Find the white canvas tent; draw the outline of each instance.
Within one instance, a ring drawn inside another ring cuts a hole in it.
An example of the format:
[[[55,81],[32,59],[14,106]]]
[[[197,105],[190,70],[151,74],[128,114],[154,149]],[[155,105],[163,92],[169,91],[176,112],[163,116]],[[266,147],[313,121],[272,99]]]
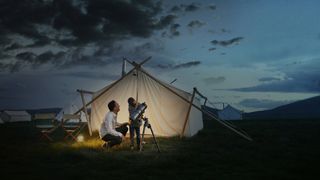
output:
[[[149,122],[150,122],[156,135],[165,136],[170,136],[179,135],[182,133],[188,112],[190,102],[189,104],[154,80],[142,71],[134,70],[129,73],[119,82],[110,88],[108,86],[94,94],[94,97],[100,96],[92,103],[91,122],[92,130],[98,130],[105,115],[108,112],[107,103],[115,99],[120,105],[120,111],[118,115],[118,122],[128,122],[128,116],[129,118],[127,98],[134,97],[140,102],[146,102],[148,107],[144,115],[149,118]],[[194,108],[192,108],[187,122],[184,134],[186,136],[191,136],[195,134],[203,128],[202,115],[201,111]],[[184,97],[190,101],[192,97],[192,94],[186,92],[162,82],[162,83],[173,91]],[[193,103],[199,104],[197,101]],[[108,90],[104,92],[105,89],[109,89]]]
[[[225,120],[242,120],[242,111],[239,110],[235,108],[230,105],[227,105],[226,107],[219,111],[218,110],[218,115],[220,119]]]
[[[26,122],[31,121],[31,115],[25,111],[19,110],[6,110],[1,113],[1,119],[5,122]]]
[[[193,94],[191,94],[179,89],[157,79],[151,75],[140,66],[147,61],[148,59],[139,64],[127,61],[134,66],[134,68],[118,80],[111,84],[94,93],[91,101],[87,102],[83,102],[83,107],[73,114],[79,113],[91,105],[91,115],[89,119],[89,131],[99,130],[102,121],[105,115],[108,111],[107,104],[112,100],[116,100],[120,105],[120,111],[118,115],[118,122],[128,122],[129,117],[127,100],[129,97],[133,97],[139,101],[137,102],[146,102],[148,107],[144,115],[148,117],[154,131],[155,135],[162,136],[173,136],[177,135],[190,137],[194,135],[203,128],[202,112],[208,115],[233,131],[248,140],[252,140],[245,132],[230,124],[219,119],[211,113],[201,109],[200,101],[196,98],[194,98],[196,93],[200,94],[194,87]]]

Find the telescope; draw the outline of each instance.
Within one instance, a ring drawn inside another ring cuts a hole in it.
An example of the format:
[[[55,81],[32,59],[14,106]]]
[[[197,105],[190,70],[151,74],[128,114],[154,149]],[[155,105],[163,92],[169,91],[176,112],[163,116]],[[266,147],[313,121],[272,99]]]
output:
[[[130,115],[130,119],[133,121],[137,120],[138,118],[142,116],[144,112],[147,107],[146,103],[145,102],[140,104],[139,104],[135,111]]]
[[[160,151],[160,149],[155,137],[154,134],[153,130],[150,123],[149,122],[148,118],[144,117],[143,119],[142,117],[147,107],[147,105],[144,101],[143,103],[139,104],[136,109],[130,116],[130,120],[135,121],[140,118],[141,118],[144,120],[144,124],[142,136],[142,140],[141,142],[145,141],[144,140],[145,131],[146,127],[150,129],[153,137],[154,142],[156,145],[159,153]],[[143,144],[141,143],[140,143],[140,150],[141,152],[143,148]]]

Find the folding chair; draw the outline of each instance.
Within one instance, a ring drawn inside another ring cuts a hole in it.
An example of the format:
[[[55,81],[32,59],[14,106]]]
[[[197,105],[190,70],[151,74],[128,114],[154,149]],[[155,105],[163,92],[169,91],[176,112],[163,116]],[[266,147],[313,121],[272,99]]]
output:
[[[69,137],[70,138],[75,141],[77,140],[76,137],[77,133],[81,128],[82,124],[81,120],[81,116],[80,115],[68,114],[63,114],[62,123],[62,128],[66,133],[65,137],[64,138],[66,141]]]
[[[54,115],[52,114],[39,114],[41,115],[37,115],[34,117],[35,127],[40,130],[41,135],[40,139],[44,138],[45,139],[50,140],[48,141],[53,141],[53,139],[51,136],[52,133],[59,127],[59,123],[57,123],[57,120],[56,120]]]

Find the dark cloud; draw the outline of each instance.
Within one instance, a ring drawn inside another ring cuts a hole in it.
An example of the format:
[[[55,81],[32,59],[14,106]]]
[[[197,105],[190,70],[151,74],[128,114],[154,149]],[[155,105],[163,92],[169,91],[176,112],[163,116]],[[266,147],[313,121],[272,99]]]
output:
[[[156,24],[156,26],[158,29],[162,29],[172,24],[177,17],[177,16],[169,14],[169,15],[161,17],[160,21]]]
[[[211,48],[207,49],[210,51],[214,51],[218,48]]]
[[[235,37],[237,38],[233,38],[229,40],[221,40],[223,41],[215,40],[214,40],[210,42],[214,45],[227,46],[235,44],[239,44],[238,43],[245,38],[241,37]]]
[[[190,28],[199,28],[205,25],[207,23],[203,22],[202,22],[198,20],[194,20],[190,22],[190,24],[189,22],[187,26]]]
[[[17,53],[16,57],[19,61],[20,60],[30,63],[34,63],[37,57],[37,55],[35,53],[31,52],[23,52],[18,54]]]
[[[180,34],[180,31],[179,33],[178,29],[180,26],[180,24],[175,23],[177,24],[172,24],[170,28],[170,37],[173,37],[181,35]]]
[[[212,4],[207,7],[212,10],[216,10],[216,5]]]
[[[113,54],[122,50],[123,49],[122,45],[114,45],[112,46],[106,47],[100,46],[93,54],[94,57],[108,56],[112,56]]]
[[[52,63],[53,64],[57,66],[63,65],[64,64],[66,60],[64,56],[66,55],[66,53],[62,51],[55,53],[54,53],[51,51],[47,51],[37,55],[32,52],[23,52],[16,55],[16,58],[19,60],[15,63],[20,64],[18,63],[23,64],[26,66],[28,66],[28,65],[34,68],[36,68],[44,64]]]
[[[93,63],[102,62],[98,57],[99,51],[92,57],[89,55],[83,55],[78,59],[72,58],[75,54],[79,54],[76,49],[93,43],[100,47],[109,48],[109,55],[113,53],[117,49],[112,49],[115,42],[136,37],[141,38],[146,38],[152,36],[155,31],[166,30],[171,33],[170,36],[177,36],[180,34],[177,30],[178,26],[174,22],[177,17],[175,15],[162,13],[162,6],[161,1],[137,0],[124,1],[122,0],[81,0],[77,1],[61,0],[46,1],[40,0],[2,0],[0,4],[0,50],[4,52],[26,48],[43,47],[47,45],[56,46],[59,48],[69,48],[66,53],[72,59],[60,64],[65,67],[73,65],[88,64],[93,59]],[[47,53],[42,55],[38,55],[30,49],[30,52],[20,52],[13,55],[16,59],[22,61],[16,61],[18,64],[14,66],[14,61],[10,67],[20,67],[25,63],[35,63],[35,65],[46,63],[56,64],[56,62],[51,63],[50,61],[56,59],[53,54]],[[21,46],[16,37],[22,37],[27,39],[33,43]],[[4,53],[0,58],[4,58],[8,54]],[[50,60],[44,60],[48,56]],[[10,66],[2,66],[4,68]],[[13,68],[18,70],[20,68]]]
[[[176,69],[183,68],[188,68],[193,66],[197,66],[201,64],[201,62],[199,61],[193,61],[189,62],[176,65],[172,68]]]
[[[171,8],[169,12],[175,13],[182,12],[193,12],[199,10],[200,6],[200,4],[192,3],[190,4],[185,4],[175,5]]]
[[[217,77],[211,77],[203,79],[203,81],[207,84],[215,84],[224,82],[226,79],[225,77],[221,76]]]
[[[286,104],[288,104],[294,101],[277,101],[265,99],[260,99],[248,98],[250,99],[245,99],[239,102],[240,105],[246,107],[251,108],[255,108],[268,109],[277,107]]]
[[[183,5],[181,6],[185,8],[183,9],[187,12],[190,12],[198,10],[200,7],[199,5],[195,3],[192,3],[188,5]]]
[[[23,46],[17,43],[14,43],[8,46],[9,47],[4,48],[4,51],[7,51],[19,49],[23,47]]]
[[[170,64],[164,64],[166,65],[160,64],[158,64],[157,67],[163,69],[176,69],[185,68],[189,68],[193,66],[197,66],[201,64],[201,61],[191,61],[189,62],[183,63],[174,65]]]
[[[259,79],[257,79],[261,82],[267,82],[276,81],[280,81],[281,79],[280,78],[270,77],[264,77]]]
[[[6,59],[12,57],[10,55],[3,53],[0,51],[0,62],[2,59]]]
[[[170,9],[170,12],[176,13],[182,11],[182,8],[180,6],[176,5],[174,6]]]

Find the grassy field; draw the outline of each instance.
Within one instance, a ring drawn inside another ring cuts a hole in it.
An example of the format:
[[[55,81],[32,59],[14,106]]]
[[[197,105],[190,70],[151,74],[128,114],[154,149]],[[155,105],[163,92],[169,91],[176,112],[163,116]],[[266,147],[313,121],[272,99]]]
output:
[[[86,136],[86,142],[76,143],[60,141],[49,143],[39,140],[37,134],[31,126],[14,126],[0,125],[0,136],[1,144],[0,157],[1,161],[0,165],[1,179],[69,179],[135,179],[140,177],[144,179],[216,179],[220,180],[241,179],[269,180],[274,179],[320,179],[320,174],[319,170],[320,164],[320,121],[311,120],[279,121],[253,121],[235,121],[236,125],[244,129],[253,137],[254,141],[249,142],[236,135],[212,121],[205,121],[205,128],[194,137],[181,139],[177,137],[169,138],[158,138],[162,153],[157,153],[155,147],[150,143],[152,139],[148,139],[145,151],[141,152],[130,151],[128,139],[122,146],[109,150],[101,149],[102,142],[95,136],[90,138]]]

